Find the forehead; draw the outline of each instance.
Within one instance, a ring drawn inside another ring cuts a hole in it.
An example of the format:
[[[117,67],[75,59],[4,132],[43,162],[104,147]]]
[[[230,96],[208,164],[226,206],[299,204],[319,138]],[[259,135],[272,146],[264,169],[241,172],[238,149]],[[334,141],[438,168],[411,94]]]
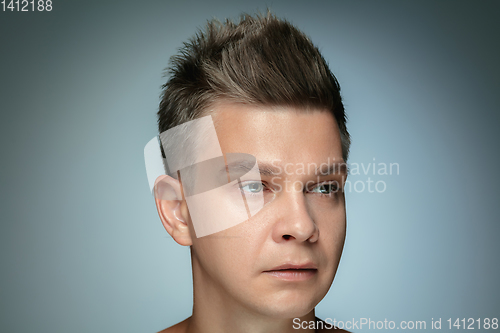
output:
[[[340,136],[337,124],[332,114],[326,110],[314,109],[303,109],[289,106],[283,107],[255,106],[227,103],[219,103],[212,108],[212,116],[220,145],[223,153],[246,153],[254,155],[257,159],[269,161],[280,160],[287,163],[312,162],[321,163],[328,158],[338,161],[342,161],[342,154]]]

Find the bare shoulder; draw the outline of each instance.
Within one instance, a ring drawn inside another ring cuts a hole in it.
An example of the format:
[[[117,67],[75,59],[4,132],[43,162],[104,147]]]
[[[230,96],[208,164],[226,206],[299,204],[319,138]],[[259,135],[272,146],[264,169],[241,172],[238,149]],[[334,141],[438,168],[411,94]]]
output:
[[[188,318],[183,321],[177,324],[163,330],[157,333],[185,333],[187,328],[188,322],[190,318]]]

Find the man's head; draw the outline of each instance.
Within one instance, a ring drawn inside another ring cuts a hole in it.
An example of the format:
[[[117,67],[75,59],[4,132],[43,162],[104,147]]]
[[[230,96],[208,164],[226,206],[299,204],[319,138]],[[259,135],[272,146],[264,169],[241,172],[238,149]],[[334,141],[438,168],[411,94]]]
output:
[[[281,20],[269,13],[265,16],[252,17],[245,14],[237,25],[228,20],[224,23],[214,20],[209,22],[204,31],[199,31],[197,35],[184,45],[178,55],[172,57],[170,66],[168,70],[169,80],[163,87],[163,92],[158,115],[159,133],[181,124],[207,114],[214,103],[222,100],[230,102],[260,106],[291,106],[303,109],[312,108],[326,110],[334,115],[341,137],[343,158],[346,163],[350,144],[350,137],[346,127],[346,117],[340,94],[340,86],[318,49],[313,45],[309,38],[285,20]]]
[[[262,316],[286,318],[302,316],[310,312],[326,294],[332,282],[341,256],[346,230],[345,203],[342,188],[346,175],[345,163],[348,154],[349,140],[338,84],[319,52],[305,36],[291,25],[269,15],[256,18],[245,16],[239,24],[210,22],[205,32],[201,32],[183,48],[180,55],[173,58],[169,80],[165,85],[159,113],[159,127],[162,132],[206,115],[212,118],[220,151],[226,164],[227,182],[232,181],[229,160],[230,154],[248,154],[257,160],[259,177],[240,180],[226,192],[205,197],[196,209],[187,203],[185,182],[196,182],[206,178],[199,173],[205,168],[194,168],[191,179],[163,176],[158,179],[155,193],[158,211],[166,230],[179,244],[191,246],[195,300],[195,306],[209,300],[227,312],[236,309]],[[246,200],[242,210],[251,217],[226,229],[199,238],[192,217],[195,210],[199,224],[205,217],[232,216],[232,196],[225,193],[238,193]],[[250,214],[254,194],[263,198],[262,207]],[[176,199],[161,200],[169,190]]]

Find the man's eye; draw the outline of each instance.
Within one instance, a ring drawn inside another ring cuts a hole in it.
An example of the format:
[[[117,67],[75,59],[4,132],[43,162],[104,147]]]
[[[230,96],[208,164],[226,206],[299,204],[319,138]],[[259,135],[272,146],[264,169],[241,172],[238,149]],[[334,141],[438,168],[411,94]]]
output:
[[[262,183],[260,182],[249,182],[251,183],[242,184],[241,189],[246,192],[254,193],[258,193],[262,191],[264,187]]]
[[[326,195],[328,195],[332,193],[337,192],[338,188],[332,183],[324,183],[326,184],[321,184],[315,187],[311,190],[311,192],[318,193]]]

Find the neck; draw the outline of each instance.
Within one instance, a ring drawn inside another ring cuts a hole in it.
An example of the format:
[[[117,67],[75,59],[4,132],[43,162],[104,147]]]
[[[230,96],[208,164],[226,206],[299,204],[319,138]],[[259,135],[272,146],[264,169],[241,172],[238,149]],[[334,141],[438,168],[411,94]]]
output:
[[[294,318],[272,318],[242,310],[240,306],[232,308],[224,304],[217,302],[211,302],[210,299],[202,298],[198,298],[194,297],[193,315],[187,320],[186,333],[204,333],[208,332],[233,333],[258,333],[273,332],[277,333],[306,332],[310,333],[315,330],[303,329],[294,329]],[[314,308],[307,314],[298,318],[300,319],[299,323],[305,321],[310,322],[315,320]]]
[[[269,332],[282,333],[313,332],[314,330],[294,328],[294,318],[276,318],[257,311],[246,306],[229,295],[227,290],[222,286],[216,284],[193,257],[193,314],[186,322],[186,333],[203,333],[207,332],[234,333],[260,333]],[[310,322],[315,320],[315,313],[313,308],[309,313],[299,317],[301,322],[306,321]]]

